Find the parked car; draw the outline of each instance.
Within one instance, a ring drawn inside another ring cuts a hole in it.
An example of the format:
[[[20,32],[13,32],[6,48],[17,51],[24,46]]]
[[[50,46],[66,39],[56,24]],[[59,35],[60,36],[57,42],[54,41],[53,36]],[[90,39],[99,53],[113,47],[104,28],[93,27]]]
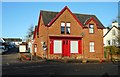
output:
[[[5,49],[5,47],[4,46],[0,46],[0,55],[1,55],[6,52]]]
[[[9,50],[16,47],[14,43],[8,42],[7,44],[6,42],[5,48],[9,48],[7,49]]]
[[[6,47],[6,43],[2,43],[1,41],[0,46],[0,54],[3,54],[8,51],[8,47]]]

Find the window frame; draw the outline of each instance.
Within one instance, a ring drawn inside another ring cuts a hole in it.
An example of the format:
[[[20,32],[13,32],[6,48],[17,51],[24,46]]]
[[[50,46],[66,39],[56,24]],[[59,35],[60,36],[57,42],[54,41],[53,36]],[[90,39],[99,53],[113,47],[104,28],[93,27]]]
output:
[[[66,34],[70,34],[71,32],[71,28],[70,30],[71,25],[71,23],[69,22],[66,22]],[[69,23],[70,25],[68,26],[67,24]],[[68,31],[68,29],[69,29],[69,30]],[[70,32],[69,33],[69,31],[70,31]]]
[[[116,45],[116,40],[114,39],[112,39],[112,44],[113,46]]]
[[[64,22],[62,20],[61,24],[61,34],[70,34],[71,32],[71,22]],[[64,27],[62,24],[62,23],[64,23]],[[69,27],[67,24],[69,23]],[[64,29],[64,30],[63,31],[63,29]]]
[[[73,54],[77,53],[78,54],[79,53],[79,41],[78,40],[72,40],[72,41],[70,41],[70,53]],[[76,48],[74,46],[76,46]],[[75,45],[75,44],[77,44]],[[73,44],[74,44],[74,45]],[[75,48],[75,49],[74,48]],[[73,51],[74,50],[74,51]]]
[[[61,23],[61,34],[65,34],[65,22],[62,22]],[[62,23],[64,23],[64,25],[62,25]],[[62,30],[63,28],[64,30],[63,32]]]
[[[94,34],[94,24],[89,24],[89,34]],[[93,25],[93,28],[90,26]],[[92,31],[92,32],[91,33],[91,31]]]
[[[62,54],[62,40],[55,40],[53,41],[53,52],[54,54]],[[59,47],[59,49],[56,49],[57,47]],[[60,43],[58,44],[58,43]],[[59,45],[59,46],[58,45]]]
[[[110,40],[107,40],[107,45],[111,45],[111,44]]]
[[[95,52],[95,42],[91,41],[89,44],[89,52]],[[93,44],[92,45],[92,43],[93,43]]]

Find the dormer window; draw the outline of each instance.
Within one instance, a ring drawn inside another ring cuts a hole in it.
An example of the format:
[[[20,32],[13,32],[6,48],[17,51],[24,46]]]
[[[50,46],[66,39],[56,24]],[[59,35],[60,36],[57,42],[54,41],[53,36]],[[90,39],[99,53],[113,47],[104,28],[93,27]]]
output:
[[[95,25],[91,24],[89,26],[89,33],[92,33],[90,34],[94,33],[94,26]]]

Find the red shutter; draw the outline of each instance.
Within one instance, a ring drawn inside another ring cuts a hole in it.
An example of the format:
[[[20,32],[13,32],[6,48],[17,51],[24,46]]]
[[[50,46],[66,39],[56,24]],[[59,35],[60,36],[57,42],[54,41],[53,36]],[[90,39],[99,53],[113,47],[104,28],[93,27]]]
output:
[[[82,55],[82,40],[79,40],[78,43],[78,49],[80,50],[78,50],[80,55],[81,53]]]
[[[50,40],[50,54],[53,54],[53,40]]]
[[[70,56],[70,40],[68,40],[68,56]]]

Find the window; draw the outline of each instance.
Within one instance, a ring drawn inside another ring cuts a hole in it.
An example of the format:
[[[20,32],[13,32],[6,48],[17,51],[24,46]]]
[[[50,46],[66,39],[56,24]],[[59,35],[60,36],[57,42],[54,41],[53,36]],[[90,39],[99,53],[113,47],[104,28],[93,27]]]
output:
[[[65,34],[65,23],[63,21],[61,24],[61,34]]]
[[[110,45],[110,40],[107,40],[107,45]]]
[[[54,53],[62,53],[62,41],[60,40],[54,40]]]
[[[114,39],[112,39],[112,45],[116,45],[116,40]]]
[[[73,53],[78,53],[78,41],[71,41],[70,44],[70,52]]]
[[[115,35],[116,34],[114,29],[113,31],[112,29],[112,35]]]
[[[70,34],[70,23],[66,23],[66,34]]]
[[[70,23],[66,23],[66,26],[64,22],[62,22],[61,25],[61,34],[70,34]]]
[[[94,42],[90,42],[90,52],[95,52],[94,49]]]
[[[94,33],[94,26],[95,25],[91,24],[89,26],[89,33]]]

